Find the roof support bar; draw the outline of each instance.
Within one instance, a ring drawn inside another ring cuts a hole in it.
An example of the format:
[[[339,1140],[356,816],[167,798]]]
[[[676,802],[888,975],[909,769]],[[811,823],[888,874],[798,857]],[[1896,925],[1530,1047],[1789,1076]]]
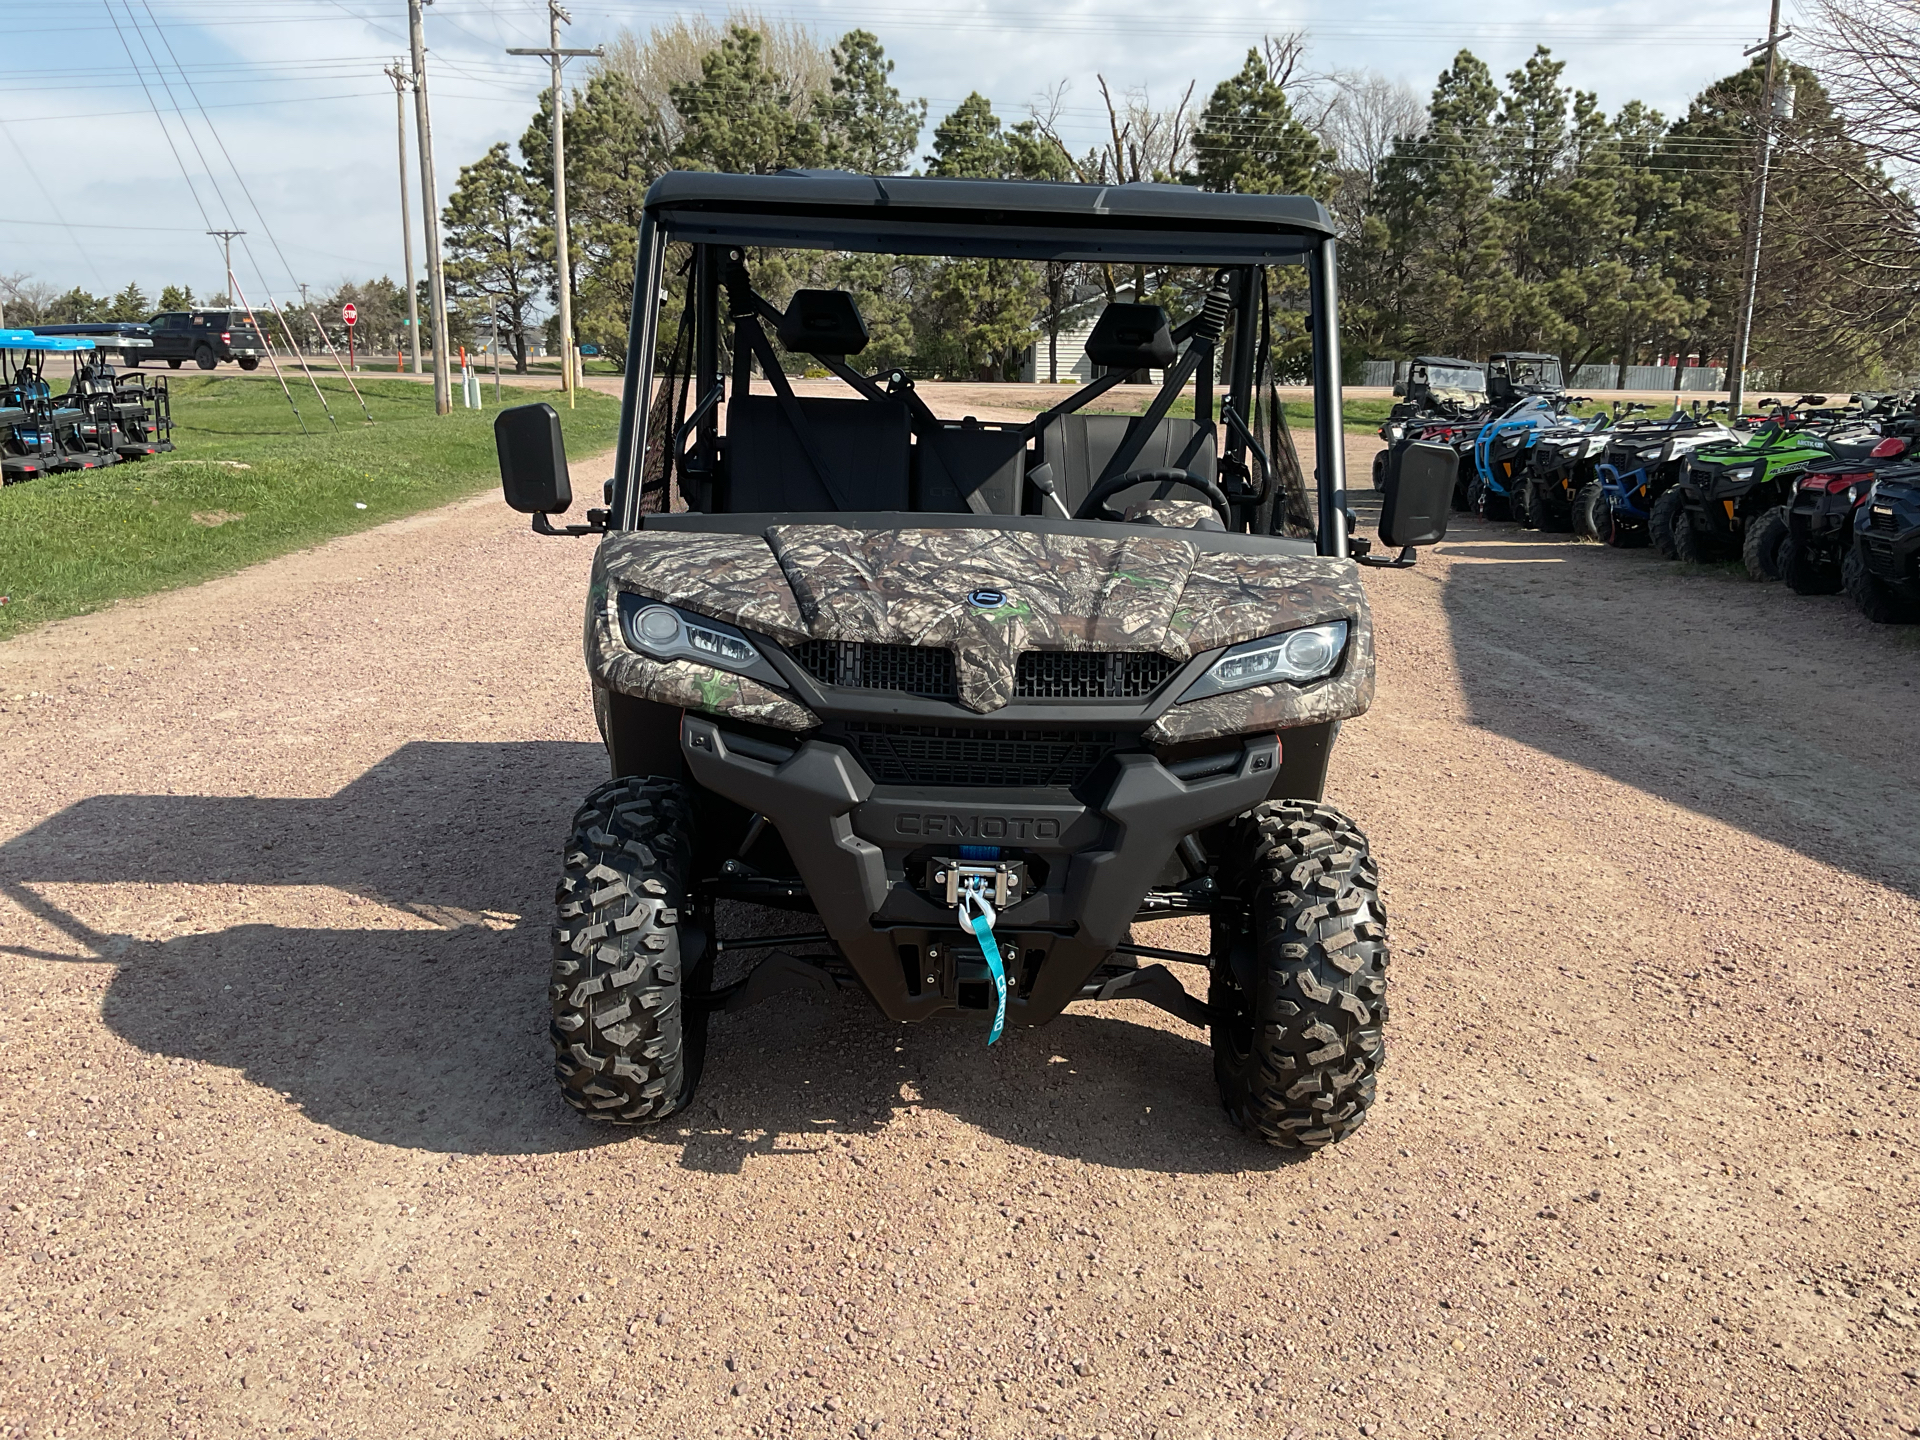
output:
[[[1347,551],[1346,495],[1335,239],[1330,236],[1317,242],[1308,257],[1312,338],[1312,367],[1314,387],[1318,526],[1317,547],[1319,555],[1345,558]]]

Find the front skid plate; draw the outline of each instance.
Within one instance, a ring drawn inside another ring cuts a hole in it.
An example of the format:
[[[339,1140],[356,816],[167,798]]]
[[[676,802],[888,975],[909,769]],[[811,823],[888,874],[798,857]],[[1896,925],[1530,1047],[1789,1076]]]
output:
[[[1023,803],[1023,792],[944,788],[910,791],[877,787],[851,753],[837,744],[809,739],[780,764],[738,752],[714,721],[688,712],[682,723],[682,751],[690,772],[700,785],[768,818],[780,834],[829,933],[881,1010],[896,1020],[920,1020],[955,1006],[954,970],[917,994],[909,985],[893,929],[904,943],[924,944],[930,927],[958,927],[914,889],[904,873],[904,856],[931,841],[999,844],[1054,857],[1046,885],[1002,916],[997,929],[1010,933],[1041,925],[1054,935],[1023,994],[1009,999],[1009,1022],[1033,1026],[1057,1016],[1126,936],[1141,902],[1183,836],[1250,810],[1268,796],[1279,761],[1279,740],[1272,734],[1248,737],[1233,771],[1185,782],[1147,753],[1114,756],[1112,778],[1101,798],[1084,806],[1072,800]]]

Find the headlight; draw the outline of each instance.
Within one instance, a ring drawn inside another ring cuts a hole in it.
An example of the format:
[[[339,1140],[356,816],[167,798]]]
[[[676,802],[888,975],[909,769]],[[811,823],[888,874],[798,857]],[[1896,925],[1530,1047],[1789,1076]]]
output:
[[[1725,472],[1728,480],[1743,481],[1753,478],[1756,466],[1746,466]]]
[[[785,681],[749,640],[734,627],[623,591],[617,598],[623,638],[633,650],[657,660],[693,660],[716,668],[747,675],[785,689]]]
[[[1178,698],[1184,702],[1278,681],[1300,684],[1325,677],[1337,667],[1343,655],[1348,635],[1348,623],[1343,620],[1307,627],[1233,646]]]

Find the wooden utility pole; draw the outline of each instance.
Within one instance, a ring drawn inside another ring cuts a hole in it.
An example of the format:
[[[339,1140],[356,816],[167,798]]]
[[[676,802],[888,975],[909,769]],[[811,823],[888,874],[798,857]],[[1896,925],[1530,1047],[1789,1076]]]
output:
[[[604,55],[603,47],[563,49],[560,45],[560,24],[573,22],[556,0],[548,0],[551,42],[547,49],[509,48],[507,54],[548,58],[551,69],[554,221],[559,338],[561,355],[561,384],[571,403],[577,382],[574,372],[574,341],[571,310],[571,293],[565,189],[564,147],[564,93],[562,87],[562,68],[566,58]]]
[[[406,124],[404,94],[411,81],[399,60],[385,72],[395,86],[398,133],[399,172],[403,235],[403,249],[406,283],[407,325],[411,351],[411,370],[415,375],[422,372],[415,272],[411,236],[410,202],[407,175]]]
[[[1743,52],[1749,57],[1764,50],[1766,54],[1760,122],[1761,128],[1760,154],[1754,202],[1749,222],[1741,304],[1737,319],[1733,352],[1729,359],[1730,419],[1739,417],[1744,401],[1744,372],[1750,347],[1752,322],[1756,303],[1763,226],[1776,122],[1776,83],[1779,45],[1792,34],[1780,28],[1780,0],[1772,0],[1768,40]],[[1789,84],[1781,94],[1787,115],[1791,115],[1793,90]]]
[[[448,320],[441,252],[437,191],[434,176],[421,0],[408,0],[412,67],[411,81],[415,94],[429,287],[430,320],[433,330],[433,386],[437,414],[451,414]]]

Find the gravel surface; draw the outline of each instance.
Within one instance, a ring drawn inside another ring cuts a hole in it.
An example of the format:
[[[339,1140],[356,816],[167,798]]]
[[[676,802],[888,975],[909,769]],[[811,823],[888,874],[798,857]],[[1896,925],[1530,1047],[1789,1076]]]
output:
[[[586,545],[538,539],[490,498],[398,523],[217,582],[50,627],[0,647],[0,1437],[1162,1436],[1890,1435],[1920,1425],[1914,1189],[1920,647],[1830,601],[1467,519],[1412,572],[1373,572],[1382,682],[1374,712],[1346,728],[1330,791],[1374,836],[1395,917],[1394,1009],[1379,1107],[1354,1141],[1306,1161],[1249,1145],[1218,1114],[1204,1035],[1136,1002],[1089,1005],[988,1051],[978,1024],[892,1027],[851,996],[722,1016],[696,1106],[658,1131],[592,1129],[562,1105],[546,1073],[547,903],[570,810],[603,773],[578,656]],[[1196,945],[1193,926],[1140,926],[1142,943]]]

